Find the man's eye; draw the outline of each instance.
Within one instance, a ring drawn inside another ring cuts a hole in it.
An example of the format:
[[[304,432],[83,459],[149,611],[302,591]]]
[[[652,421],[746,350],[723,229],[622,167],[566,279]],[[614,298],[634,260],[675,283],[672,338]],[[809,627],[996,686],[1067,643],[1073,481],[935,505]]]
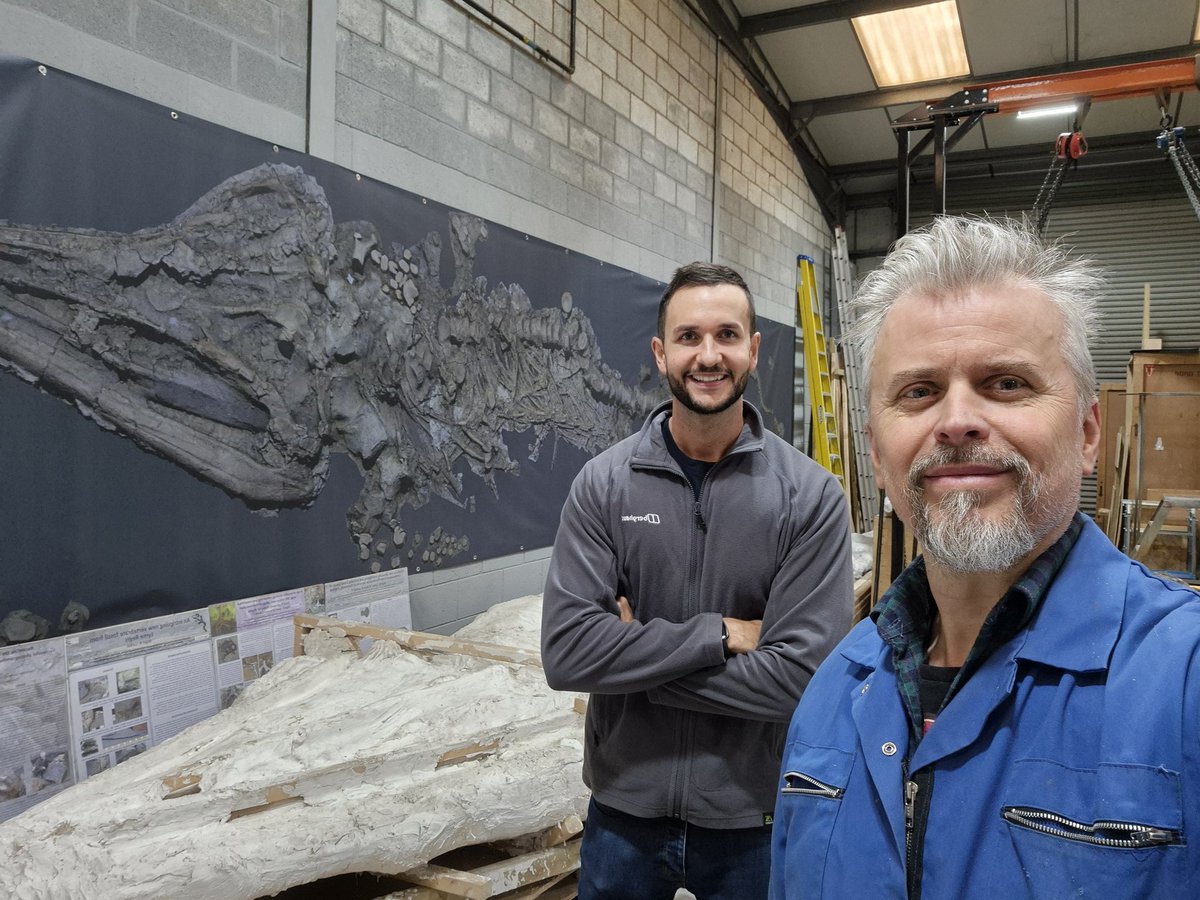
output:
[[[931,396],[933,392],[928,386],[923,385],[919,385],[910,388],[903,392],[902,398],[907,399],[923,399]]]
[[[1019,390],[1025,385],[1020,379],[1013,377],[1004,377],[996,381],[996,386],[998,390],[1005,392],[1010,392]]]

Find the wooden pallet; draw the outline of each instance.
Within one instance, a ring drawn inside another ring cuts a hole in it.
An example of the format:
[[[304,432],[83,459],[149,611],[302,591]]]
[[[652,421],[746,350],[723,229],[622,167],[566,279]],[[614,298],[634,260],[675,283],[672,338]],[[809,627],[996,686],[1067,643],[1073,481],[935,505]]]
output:
[[[578,817],[572,816],[557,825],[540,833],[515,840],[461,848],[418,868],[397,876],[400,881],[410,882],[413,886],[387,895],[380,900],[485,900],[490,897],[505,900],[571,900],[575,898],[582,822]]]

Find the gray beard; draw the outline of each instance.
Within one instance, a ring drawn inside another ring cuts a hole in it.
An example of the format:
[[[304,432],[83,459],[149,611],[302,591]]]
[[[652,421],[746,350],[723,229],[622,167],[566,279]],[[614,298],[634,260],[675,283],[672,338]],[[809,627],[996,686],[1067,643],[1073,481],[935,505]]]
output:
[[[997,451],[978,444],[956,449],[940,449],[914,462],[904,491],[913,513],[913,527],[926,557],[948,570],[959,573],[997,572],[1009,570],[1038,545],[1048,530],[1033,528],[1029,515],[1042,500],[1042,476],[1033,474],[1027,461],[1017,453]],[[947,494],[934,505],[926,501],[921,485],[922,474],[932,467],[953,463],[978,463],[1003,465],[1013,471],[1017,480],[1016,502],[1002,519],[993,520],[978,514],[983,495],[975,491],[957,491]],[[935,506],[940,514],[935,522],[930,512]]]

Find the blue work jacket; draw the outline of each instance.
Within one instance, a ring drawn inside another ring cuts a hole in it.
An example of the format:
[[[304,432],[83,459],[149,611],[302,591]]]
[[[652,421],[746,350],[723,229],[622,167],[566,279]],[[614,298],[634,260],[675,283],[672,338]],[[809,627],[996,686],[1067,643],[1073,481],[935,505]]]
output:
[[[1089,520],[1030,624],[992,654],[958,691],[910,756],[909,727],[890,651],[869,619],[858,624],[814,675],[788,730],[776,809],[770,897],[774,900],[801,898],[902,898],[906,896],[905,770],[933,769],[932,800],[924,842],[921,896],[924,900],[1102,898],[1200,898],[1200,595],[1184,586],[1163,581],[1124,555]]]

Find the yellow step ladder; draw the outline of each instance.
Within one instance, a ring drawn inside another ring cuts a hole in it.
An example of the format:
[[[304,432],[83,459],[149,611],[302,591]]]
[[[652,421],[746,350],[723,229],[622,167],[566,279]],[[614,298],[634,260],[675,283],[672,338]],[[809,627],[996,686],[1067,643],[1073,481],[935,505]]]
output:
[[[829,358],[823,329],[816,285],[814,259],[805,255],[797,255],[798,285],[797,292],[799,317],[802,330],[806,385],[812,425],[812,442],[811,455],[818,463],[834,474],[845,490],[845,470],[835,414]]]

